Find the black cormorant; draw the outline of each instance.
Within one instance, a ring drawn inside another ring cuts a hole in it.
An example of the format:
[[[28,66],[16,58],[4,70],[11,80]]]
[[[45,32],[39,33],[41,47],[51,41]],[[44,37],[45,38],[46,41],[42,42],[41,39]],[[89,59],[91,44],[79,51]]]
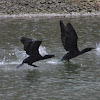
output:
[[[64,55],[61,61],[66,60],[69,62],[69,60],[75,57],[84,53],[92,50],[96,48],[86,48],[81,51],[80,52],[77,46],[77,43],[78,37],[73,27],[69,21],[66,26],[64,25],[62,21],[60,21],[61,36],[61,40],[65,50],[69,52],[68,53]]]
[[[37,66],[32,64],[32,63],[37,61],[46,59],[54,57],[54,55],[49,55],[41,56],[39,53],[39,47],[42,42],[43,41],[34,40],[29,38],[23,37],[21,39],[22,44],[23,42],[24,48],[24,49],[29,56],[30,57],[28,57],[25,59],[23,61],[18,67],[17,65],[17,68],[21,67],[24,63],[26,63],[31,66],[37,67]]]

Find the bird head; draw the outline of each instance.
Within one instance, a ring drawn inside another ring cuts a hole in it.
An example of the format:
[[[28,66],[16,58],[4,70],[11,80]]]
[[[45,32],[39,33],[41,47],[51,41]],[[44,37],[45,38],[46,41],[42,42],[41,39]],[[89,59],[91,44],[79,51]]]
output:
[[[85,48],[84,50],[87,52],[95,49],[96,48]]]
[[[97,48],[90,48],[90,51],[95,49]]]
[[[86,48],[82,50],[81,53],[82,54],[86,52],[88,52],[95,49],[96,48]]]

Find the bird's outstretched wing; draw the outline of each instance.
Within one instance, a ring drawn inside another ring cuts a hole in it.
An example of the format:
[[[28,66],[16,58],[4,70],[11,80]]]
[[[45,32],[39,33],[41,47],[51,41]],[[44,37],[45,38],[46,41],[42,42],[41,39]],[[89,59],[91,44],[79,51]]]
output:
[[[72,24],[68,22],[66,26],[64,25],[62,21],[60,21],[61,37],[61,40],[64,47],[66,51],[69,51],[78,50],[77,43],[78,37],[72,25],[70,25]]]
[[[39,50],[38,52],[39,47],[42,42],[42,41],[30,39],[31,38],[22,37],[21,39],[21,43],[22,42],[24,46],[24,50],[25,50],[27,54],[31,56],[38,53],[39,55]]]

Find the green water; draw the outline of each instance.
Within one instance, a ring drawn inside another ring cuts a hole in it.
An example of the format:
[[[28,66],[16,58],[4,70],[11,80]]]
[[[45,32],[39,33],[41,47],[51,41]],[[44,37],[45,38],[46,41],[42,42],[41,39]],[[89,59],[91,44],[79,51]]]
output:
[[[0,18],[0,100],[99,100],[100,98],[100,53],[95,50],[89,52],[75,58],[71,60],[71,62],[69,65],[67,62],[61,63],[59,63],[60,60],[66,52],[63,47],[61,43],[60,36],[60,30],[59,21],[62,20],[66,24],[68,21],[71,22],[77,33],[79,38],[78,41],[78,46],[80,50],[81,50],[86,47],[96,47],[96,44],[99,43],[100,39],[100,17],[96,17],[70,18],[57,18],[18,18],[14,17],[16,18]],[[40,50],[43,53],[55,54],[55,57],[44,61],[40,61],[35,63],[35,64],[40,67],[36,68],[31,67],[26,64],[22,67],[18,69],[16,69],[16,65],[17,67],[27,56],[23,49],[23,45],[21,44],[20,39],[22,36],[31,38],[39,40],[42,40],[42,46]]]

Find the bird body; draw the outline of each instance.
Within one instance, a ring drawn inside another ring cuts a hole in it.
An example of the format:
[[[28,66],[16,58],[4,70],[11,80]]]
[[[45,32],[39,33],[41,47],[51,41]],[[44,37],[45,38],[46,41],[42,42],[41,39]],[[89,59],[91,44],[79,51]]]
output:
[[[37,62],[37,61],[46,59],[54,57],[54,55],[49,55],[41,56],[39,53],[39,47],[42,42],[43,41],[34,40],[29,38],[23,37],[21,39],[22,44],[23,42],[24,48],[24,49],[29,56],[30,57],[25,58],[22,63],[18,66],[17,67],[17,68],[21,67],[24,63],[26,63],[31,66],[37,67],[37,66],[31,63]]]
[[[53,57],[55,55],[46,55],[42,57],[39,53],[39,55],[30,56],[23,60],[23,63],[27,63],[28,65],[32,66],[32,63],[35,62],[46,59]]]
[[[71,52],[71,51],[64,55],[61,61],[66,60],[68,61],[73,58],[83,54],[84,53],[92,50],[92,48],[86,48],[81,51],[75,51]],[[94,49],[94,48],[93,47],[93,49]]]
[[[84,53],[92,50],[96,48],[86,48],[81,51],[79,51],[77,44],[78,37],[73,27],[69,21],[66,26],[64,25],[62,21],[60,21],[61,36],[61,40],[65,50],[69,52],[68,53],[64,55],[61,61],[66,60],[68,61],[73,58]]]
[[[67,52],[69,53],[65,54],[61,60],[61,61],[66,60],[69,62],[69,60],[81,54],[79,53],[81,52]]]

